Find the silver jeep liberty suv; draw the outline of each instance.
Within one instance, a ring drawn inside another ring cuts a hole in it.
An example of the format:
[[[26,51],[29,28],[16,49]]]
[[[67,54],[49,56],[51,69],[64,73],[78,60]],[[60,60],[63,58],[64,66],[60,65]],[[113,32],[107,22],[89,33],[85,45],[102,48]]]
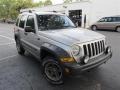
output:
[[[106,45],[105,36],[90,30],[85,29],[81,28],[77,28],[69,18],[65,15],[57,13],[51,12],[23,12],[18,16],[14,32],[15,42],[16,40],[16,46],[19,54],[23,55],[25,51],[27,51],[37,58],[41,63],[43,72],[45,77],[50,83],[55,84],[62,84],[64,80],[63,78],[68,75],[75,73],[80,73],[87,70],[97,67],[102,64],[108,61],[111,57],[112,56],[111,47]]]

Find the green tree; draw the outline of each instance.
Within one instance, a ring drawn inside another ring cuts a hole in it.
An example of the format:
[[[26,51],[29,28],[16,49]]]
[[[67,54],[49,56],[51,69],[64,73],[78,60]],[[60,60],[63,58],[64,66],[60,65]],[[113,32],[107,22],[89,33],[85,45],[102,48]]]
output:
[[[32,0],[16,0],[16,7],[15,7],[17,11],[20,11],[22,9],[34,7],[35,4],[33,4]]]
[[[39,6],[39,3],[33,3],[33,1],[31,0],[0,0],[0,18],[16,18],[22,8],[23,9],[28,8],[35,7]]]
[[[41,1],[38,3],[34,3],[33,0],[0,0],[0,18],[7,18],[5,19],[9,18],[13,18],[13,19],[17,17],[17,16],[20,12],[21,9],[30,8],[39,6],[40,7],[41,6],[52,5],[52,4],[51,0],[47,0],[43,2]]]
[[[33,3],[32,7],[39,7],[43,6],[43,2],[41,1],[37,3]]]
[[[0,0],[0,16],[4,18],[9,18],[11,16],[10,13],[11,11],[12,13],[13,8],[15,4],[15,2],[14,4],[15,0]]]
[[[76,2],[87,1],[91,1],[89,0],[76,0]]]
[[[43,1],[44,5],[44,6],[51,5],[52,5],[52,1],[50,0],[46,0],[44,3]]]
[[[87,1],[91,1],[89,0],[64,0],[64,4],[65,3],[77,2]]]
[[[38,4],[39,8],[40,7],[44,6],[44,2],[40,1]]]
[[[69,3],[73,2],[73,0],[64,0],[64,3]]]

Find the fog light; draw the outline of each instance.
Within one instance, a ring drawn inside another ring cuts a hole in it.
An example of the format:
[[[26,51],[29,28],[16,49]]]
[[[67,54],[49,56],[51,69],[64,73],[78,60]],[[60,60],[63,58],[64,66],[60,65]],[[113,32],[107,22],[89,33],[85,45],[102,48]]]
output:
[[[105,53],[108,54],[110,51],[111,53],[111,47],[109,45],[106,49]]]
[[[68,73],[71,71],[67,68],[65,68],[65,72]]]

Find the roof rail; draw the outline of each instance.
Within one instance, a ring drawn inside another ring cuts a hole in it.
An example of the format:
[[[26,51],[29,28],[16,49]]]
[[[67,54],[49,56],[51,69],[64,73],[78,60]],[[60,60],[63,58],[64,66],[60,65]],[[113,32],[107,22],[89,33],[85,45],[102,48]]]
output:
[[[20,10],[20,13],[29,12],[27,13],[32,13],[36,10],[29,9],[27,10]]]
[[[58,13],[58,12],[54,10],[51,12],[57,13]]]

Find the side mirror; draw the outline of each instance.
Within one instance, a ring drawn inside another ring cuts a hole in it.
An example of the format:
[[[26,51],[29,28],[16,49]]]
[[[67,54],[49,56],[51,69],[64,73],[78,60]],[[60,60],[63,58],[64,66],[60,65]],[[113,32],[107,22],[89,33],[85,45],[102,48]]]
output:
[[[25,32],[33,32],[33,30],[31,26],[26,26],[25,28]]]

